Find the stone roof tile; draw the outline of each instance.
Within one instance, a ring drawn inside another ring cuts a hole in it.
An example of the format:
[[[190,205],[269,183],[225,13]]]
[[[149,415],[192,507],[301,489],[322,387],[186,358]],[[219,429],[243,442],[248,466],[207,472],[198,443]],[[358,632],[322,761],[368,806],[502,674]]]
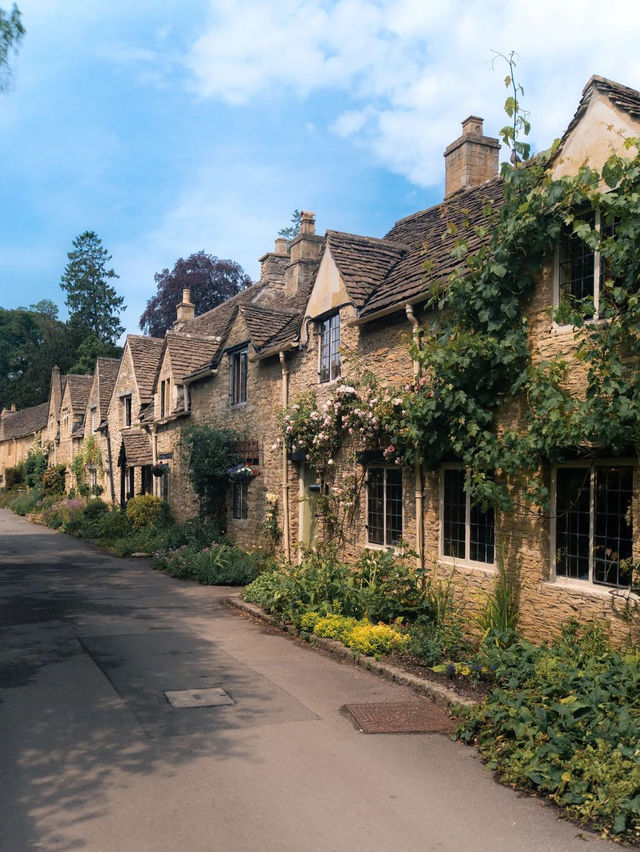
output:
[[[151,401],[158,368],[164,349],[164,339],[135,335],[127,335],[127,342],[130,349],[141,406]]]
[[[181,382],[183,378],[198,369],[210,363],[217,352],[220,344],[220,338],[209,336],[197,336],[191,333],[168,331],[166,335],[166,344],[171,361],[171,368],[176,381]]]
[[[326,244],[339,270],[350,298],[356,308],[361,309],[373,292],[407,252],[406,246],[390,241],[329,230],[326,237]]]
[[[152,454],[149,436],[141,430],[135,429],[128,429],[122,431],[122,442],[119,455],[119,464],[124,464],[129,467],[135,467],[152,464]]]
[[[438,205],[405,218],[396,223],[386,236],[387,241],[406,246],[406,252],[400,261],[392,267],[377,288],[373,290],[360,314],[365,317],[396,305],[400,308],[406,301],[415,301],[427,296],[429,288],[434,284],[445,283],[453,271],[463,269],[464,260],[458,260],[451,254],[457,240],[464,239],[470,251],[477,250],[485,239],[476,233],[476,226],[487,221],[487,206],[497,211],[503,203],[503,180],[497,176],[478,186],[458,192]],[[455,233],[448,232],[447,227],[455,224]]]
[[[66,382],[66,387],[68,387],[72,413],[79,415],[84,415],[86,409],[91,388],[93,381],[93,375],[69,374],[65,376]]]
[[[48,403],[42,403],[42,404],[6,414],[1,422],[0,431],[0,440],[4,440],[15,439],[35,434],[45,428],[47,423],[48,409]]]

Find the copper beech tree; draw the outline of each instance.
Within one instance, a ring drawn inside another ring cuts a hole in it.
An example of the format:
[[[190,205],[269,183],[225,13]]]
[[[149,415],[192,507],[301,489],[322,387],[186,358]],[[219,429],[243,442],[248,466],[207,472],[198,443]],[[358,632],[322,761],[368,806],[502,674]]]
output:
[[[146,333],[155,337],[162,337],[175,321],[177,304],[181,301],[184,289],[189,288],[196,316],[210,310],[245,289],[251,282],[249,277],[237,262],[227,259],[220,259],[203,251],[199,251],[184,259],[179,257],[172,270],[166,268],[154,276],[158,292],[149,300],[140,320],[139,327]]]

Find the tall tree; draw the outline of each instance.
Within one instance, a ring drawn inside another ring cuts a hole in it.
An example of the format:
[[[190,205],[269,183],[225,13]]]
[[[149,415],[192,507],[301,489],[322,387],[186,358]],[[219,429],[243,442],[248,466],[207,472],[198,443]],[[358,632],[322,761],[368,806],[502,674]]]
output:
[[[12,78],[11,57],[16,54],[25,33],[25,29],[22,24],[20,11],[14,3],[10,13],[0,8],[0,91],[6,90],[11,82]]]
[[[103,342],[113,345],[124,330],[119,321],[119,313],[125,307],[123,297],[119,296],[109,281],[119,277],[113,269],[107,267],[111,257],[103,246],[99,237],[92,231],[85,231],[73,240],[73,250],[67,254],[68,261],[61,279],[60,286],[67,293],[66,304],[70,313],[70,323],[85,330]]]
[[[177,304],[181,301],[183,289],[190,289],[192,302],[195,306],[195,314],[198,315],[210,310],[247,287],[252,282],[239,264],[229,259],[221,259],[199,250],[185,259],[179,258],[171,271],[166,268],[154,276],[157,287],[157,294],[148,301],[139,323],[141,329],[148,334],[157,337],[162,337],[175,321]]]
[[[302,211],[295,209],[291,216],[290,225],[279,230],[278,235],[287,239],[289,242],[296,238],[300,233],[300,227],[302,215]]]

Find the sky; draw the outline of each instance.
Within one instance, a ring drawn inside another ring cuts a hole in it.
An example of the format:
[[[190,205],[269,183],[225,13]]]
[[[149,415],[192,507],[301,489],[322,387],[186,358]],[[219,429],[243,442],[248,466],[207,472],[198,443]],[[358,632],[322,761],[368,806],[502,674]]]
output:
[[[238,261],[255,281],[259,274],[258,258],[267,251],[295,208],[315,211],[318,233],[329,228],[380,237],[400,218],[439,202],[444,192],[444,148],[461,134],[461,122],[470,114],[484,117],[486,135],[496,136],[504,123],[506,64],[491,51],[518,53],[517,78],[524,88],[523,107],[530,111],[532,150],[545,149],[564,131],[578,104],[583,87],[594,73],[640,89],[640,7],[628,0],[538,0],[530,3],[496,0],[124,0],[18,0],[27,33],[15,63],[12,89],[0,95],[0,307],[11,308],[51,298],[66,315],[59,283],[74,238],[87,229],[98,233],[120,278],[115,284],[128,305],[121,322],[134,334],[147,300],[155,294],[154,274],[198,250]]]

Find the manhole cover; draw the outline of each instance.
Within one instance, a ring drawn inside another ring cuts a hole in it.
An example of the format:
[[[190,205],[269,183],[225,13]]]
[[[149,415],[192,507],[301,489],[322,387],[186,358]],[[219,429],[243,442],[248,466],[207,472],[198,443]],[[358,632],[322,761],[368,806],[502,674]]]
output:
[[[232,698],[222,688],[216,687],[211,688],[190,689],[182,690],[168,690],[164,692],[167,699],[172,706],[180,709],[184,708],[207,707],[230,705],[234,703]]]
[[[360,729],[365,733],[427,733],[431,732],[452,733],[456,727],[454,723],[444,711],[433,702],[427,700],[419,702],[354,704],[345,705],[344,709],[351,715]]]

